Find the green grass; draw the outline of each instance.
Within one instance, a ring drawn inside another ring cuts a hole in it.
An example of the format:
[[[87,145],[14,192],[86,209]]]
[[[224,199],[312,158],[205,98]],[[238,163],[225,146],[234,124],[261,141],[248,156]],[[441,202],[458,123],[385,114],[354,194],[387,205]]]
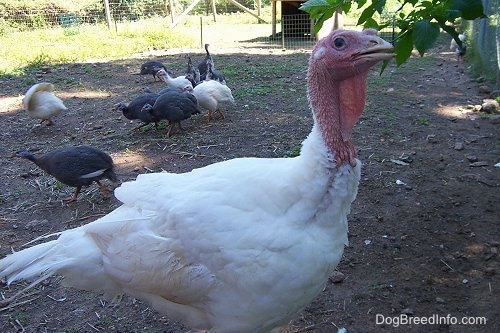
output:
[[[429,124],[429,120],[427,118],[421,117],[417,119],[417,123],[420,125],[424,126],[428,126]]]
[[[26,32],[16,32],[0,36],[0,75],[22,75],[46,65],[65,63],[91,61],[103,61],[130,57],[134,54],[150,49],[161,49],[183,47],[195,47],[195,40],[189,36],[168,28],[164,20],[153,19],[124,23],[118,26],[118,32],[111,31],[104,25],[80,25],[77,33],[67,34],[63,28],[42,29]],[[12,44],[12,40],[19,41]]]

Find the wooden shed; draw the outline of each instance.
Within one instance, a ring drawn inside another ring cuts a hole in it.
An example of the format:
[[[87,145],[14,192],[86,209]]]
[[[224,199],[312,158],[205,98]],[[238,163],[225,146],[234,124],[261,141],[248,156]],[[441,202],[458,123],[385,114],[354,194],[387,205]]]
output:
[[[309,17],[307,13],[299,9],[302,4],[307,1],[287,0],[272,0],[272,36],[275,37],[276,33],[277,2],[279,1],[281,6],[281,20],[283,24],[283,29],[282,33],[286,36],[295,37],[300,37],[313,36],[313,22]]]

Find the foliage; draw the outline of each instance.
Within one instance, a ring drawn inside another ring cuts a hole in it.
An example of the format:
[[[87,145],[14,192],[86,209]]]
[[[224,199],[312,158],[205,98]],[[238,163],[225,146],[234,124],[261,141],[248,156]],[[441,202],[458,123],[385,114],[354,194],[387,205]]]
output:
[[[448,33],[461,45],[454,23],[458,19],[472,20],[485,17],[483,6],[481,0],[397,0],[398,6],[394,19],[399,32],[398,36],[395,41],[396,63],[401,66],[410,56],[412,51],[415,47],[421,56],[436,43],[441,28]],[[366,28],[375,28],[380,30],[388,26],[388,22],[378,22],[373,18],[377,14],[382,15],[387,6],[387,0],[308,0],[300,8],[309,13],[311,17],[317,20],[315,30],[318,31],[326,20],[333,16],[336,11],[342,11],[349,14],[354,4],[363,10],[359,18],[357,24],[362,25]]]

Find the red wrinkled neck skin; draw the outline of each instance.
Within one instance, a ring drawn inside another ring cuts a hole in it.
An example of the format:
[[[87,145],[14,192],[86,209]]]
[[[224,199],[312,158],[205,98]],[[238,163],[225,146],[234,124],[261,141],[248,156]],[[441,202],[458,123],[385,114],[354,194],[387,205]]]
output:
[[[356,151],[351,139],[351,133],[353,127],[359,118],[365,106],[367,72],[360,73],[356,75],[343,80],[334,80],[328,72],[313,64],[309,68],[308,76],[309,82],[309,97],[310,103],[313,107],[313,112],[322,134],[325,144],[331,151],[337,166],[347,163],[355,166]]]

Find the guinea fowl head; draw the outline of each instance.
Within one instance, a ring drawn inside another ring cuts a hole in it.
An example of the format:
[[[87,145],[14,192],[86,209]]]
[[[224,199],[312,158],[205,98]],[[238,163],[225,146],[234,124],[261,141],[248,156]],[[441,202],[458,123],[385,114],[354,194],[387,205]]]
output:
[[[335,161],[336,166],[347,162],[352,165],[356,165],[356,155],[354,147],[351,141],[351,132],[354,125],[359,118],[364,108],[366,92],[366,79],[370,68],[379,62],[394,57],[392,45],[379,37],[375,29],[368,29],[363,31],[335,30],[317,43],[310,57],[308,75],[308,93],[315,120],[322,134],[324,141]]]
[[[154,109],[153,110],[153,106],[149,104],[145,104],[141,109],[141,112],[148,112],[152,113]]]
[[[119,111],[123,112],[123,111],[127,110],[127,105],[123,102],[119,102],[119,103],[113,106],[112,111]]]
[[[13,157],[17,157],[24,158],[36,163],[37,161],[37,159],[31,152],[24,150],[20,151],[18,151],[11,156]]]
[[[166,79],[170,78],[169,74],[164,69],[160,69],[156,72],[156,76],[165,81]]]

